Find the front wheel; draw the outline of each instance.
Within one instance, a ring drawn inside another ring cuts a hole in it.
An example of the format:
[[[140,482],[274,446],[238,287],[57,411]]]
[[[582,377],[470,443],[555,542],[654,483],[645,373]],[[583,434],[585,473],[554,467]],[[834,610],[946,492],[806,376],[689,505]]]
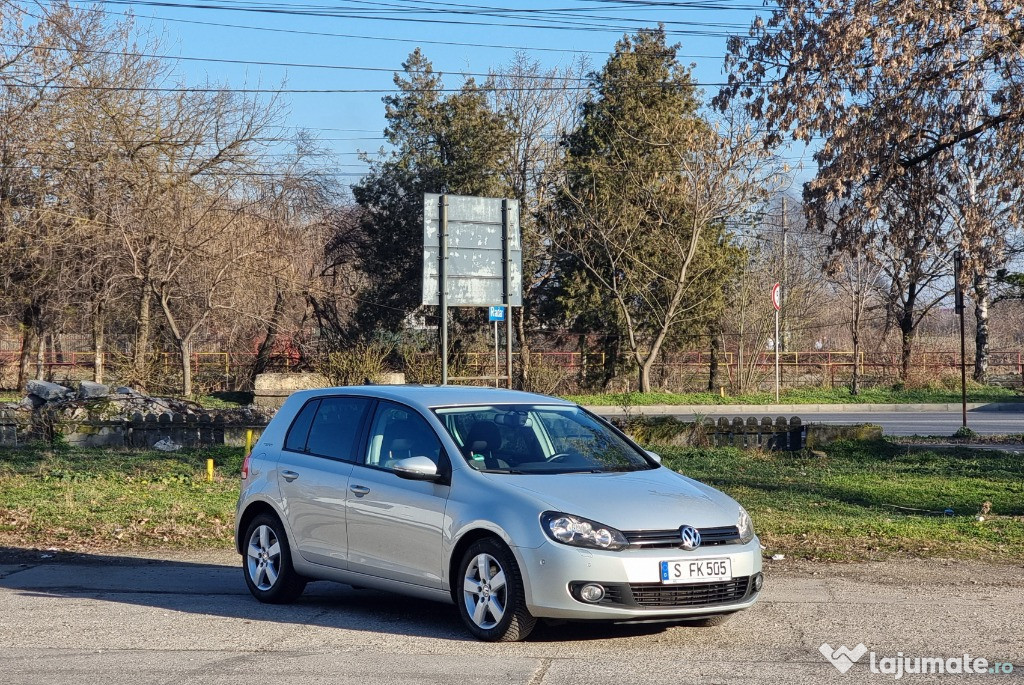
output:
[[[287,603],[293,601],[303,592],[307,581],[296,573],[292,565],[289,546],[283,526],[277,518],[269,514],[259,514],[249,525],[245,535],[246,545],[243,558],[243,569],[246,583],[252,595],[262,602],[271,603]]]
[[[480,640],[510,642],[525,639],[534,628],[536,621],[526,607],[521,574],[512,552],[501,542],[491,537],[476,542],[469,547],[463,557],[459,567],[457,602],[462,617],[470,632]]]

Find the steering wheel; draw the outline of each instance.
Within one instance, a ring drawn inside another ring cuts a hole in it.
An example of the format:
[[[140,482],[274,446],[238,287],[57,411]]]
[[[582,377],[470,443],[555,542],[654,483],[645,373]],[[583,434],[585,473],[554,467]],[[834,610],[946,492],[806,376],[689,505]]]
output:
[[[546,460],[550,463],[562,463],[566,461],[572,457],[577,456],[572,453],[565,452],[563,453],[558,453],[553,455]]]

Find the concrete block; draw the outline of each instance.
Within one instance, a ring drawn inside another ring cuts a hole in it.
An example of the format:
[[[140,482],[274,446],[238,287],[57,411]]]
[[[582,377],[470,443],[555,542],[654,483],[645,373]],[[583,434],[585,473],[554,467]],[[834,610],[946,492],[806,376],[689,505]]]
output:
[[[254,384],[254,404],[261,407],[277,408],[281,406],[286,398],[294,392],[300,390],[329,387],[330,383],[329,379],[321,374],[309,373],[266,373],[257,375]]]
[[[32,380],[27,381],[27,386],[28,394],[47,401],[60,399],[72,394],[74,392],[68,388],[58,384],[40,380]]]
[[[109,394],[110,388],[106,385],[86,380],[80,382],[77,395],[80,399],[93,399],[103,397]]]

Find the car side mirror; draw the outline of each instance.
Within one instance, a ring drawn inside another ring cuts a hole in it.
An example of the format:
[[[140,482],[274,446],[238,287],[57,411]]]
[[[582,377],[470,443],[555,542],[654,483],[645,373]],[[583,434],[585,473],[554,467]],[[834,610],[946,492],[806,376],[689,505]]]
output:
[[[662,459],[660,455],[652,451],[646,450],[646,454],[656,462],[661,465]]]
[[[425,456],[414,456],[394,461],[390,468],[400,477],[411,480],[436,481],[440,479],[441,475],[438,471],[437,465],[430,459]]]

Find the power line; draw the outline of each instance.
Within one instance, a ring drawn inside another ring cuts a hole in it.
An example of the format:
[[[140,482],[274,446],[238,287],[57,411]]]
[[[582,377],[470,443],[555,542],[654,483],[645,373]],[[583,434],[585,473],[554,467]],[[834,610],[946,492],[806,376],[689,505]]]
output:
[[[266,94],[387,94],[407,92],[399,88],[284,88],[193,86],[101,86],[91,85],[87,87],[64,84],[48,84],[46,88],[57,90],[86,90],[107,92],[201,93]],[[479,92],[540,92],[563,91],[583,91],[590,90],[590,85],[572,86],[516,86],[476,85]],[[461,93],[464,89],[440,87],[430,91],[441,93]],[[648,85],[675,88],[681,87],[679,83],[667,82],[652,82]],[[723,83],[709,83],[691,82],[696,86],[724,86],[729,84]],[[753,87],[768,88],[773,82],[765,82],[760,84],[744,84]],[[22,86],[28,89],[35,89],[35,86]],[[12,91],[18,87],[10,87]]]
[[[351,71],[385,72],[394,74],[399,71],[392,67],[341,65],[313,63],[280,62],[272,61],[218,58],[191,56],[162,55],[158,54],[110,50],[101,50],[82,48],[72,48],[60,46],[45,46],[29,44],[0,43],[0,47],[20,49],[30,49],[76,53],[164,60],[204,62],[256,66],[266,66]],[[463,76],[490,78],[519,78],[548,81],[589,82],[587,77],[562,76],[541,74],[512,74],[489,72],[478,72],[448,71]],[[435,68],[435,73],[442,75],[447,72]]]
[[[214,1],[204,2],[172,2],[168,0],[97,0],[100,4],[157,7],[157,8],[207,10],[322,18],[378,20],[428,24],[462,25],[507,28],[543,29],[565,31],[609,32],[618,33],[638,30],[645,21],[621,17],[593,16],[586,19],[599,19],[606,23],[596,24],[578,20],[572,13],[553,13],[550,19],[543,16],[531,23],[512,23],[525,20],[520,16],[522,10],[504,8],[478,9],[407,8],[391,5],[390,9],[376,10],[364,8],[325,6],[297,6],[268,3],[239,6]],[[681,35],[716,37],[728,37],[733,34],[721,31],[710,31],[709,28],[723,28],[746,29],[747,25],[667,20],[662,22],[667,26],[686,27],[694,26],[702,28],[674,28],[669,33]],[[413,14],[438,14],[510,19],[510,22],[493,22],[465,19],[434,19],[421,16],[402,16]],[[383,3],[361,3],[372,6]],[[627,22],[618,25],[606,22]]]
[[[436,45],[443,46],[511,50],[527,52],[547,52],[577,54],[608,54],[608,50],[582,50],[566,48],[556,48],[448,41],[414,38],[403,38],[302,30],[273,27],[244,25],[166,17],[154,17],[153,20],[219,28],[227,28],[310,36],[401,43],[419,45]],[[107,14],[137,19],[140,17],[119,12],[100,10]],[[690,58],[716,58],[721,56],[679,55]]]

